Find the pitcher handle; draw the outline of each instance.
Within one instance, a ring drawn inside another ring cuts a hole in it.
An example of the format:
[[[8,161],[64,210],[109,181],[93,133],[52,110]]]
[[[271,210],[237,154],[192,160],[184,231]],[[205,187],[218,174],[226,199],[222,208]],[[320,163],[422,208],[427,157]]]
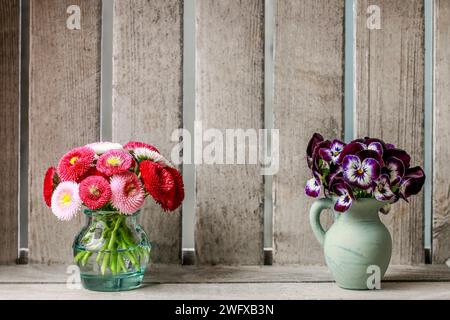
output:
[[[322,226],[320,222],[320,215],[323,210],[332,208],[333,203],[331,198],[323,198],[315,201],[311,207],[310,212],[310,224],[312,228],[314,234],[317,239],[322,246],[324,245],[325,235],[325,231]]]

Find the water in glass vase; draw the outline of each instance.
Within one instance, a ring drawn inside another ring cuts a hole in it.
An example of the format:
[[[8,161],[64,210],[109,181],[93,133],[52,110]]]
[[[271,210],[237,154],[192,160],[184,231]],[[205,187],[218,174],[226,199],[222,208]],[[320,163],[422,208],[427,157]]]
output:
[[[75,262],[80,269],[81,282],[84,288],[96,291],[123,291],[137,288],[141,285],[145,271],[149,263],[151,246],[146,234],[136,220],[139,215],[139,211],[133,215],[125,215],[115,211],[97,211],[85,210],[86,225],[76,237],[73,245]]]

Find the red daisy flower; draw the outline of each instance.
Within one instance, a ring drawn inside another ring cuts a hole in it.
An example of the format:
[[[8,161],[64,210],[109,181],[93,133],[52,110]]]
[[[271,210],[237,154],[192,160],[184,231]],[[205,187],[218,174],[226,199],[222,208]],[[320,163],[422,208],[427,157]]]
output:
[[[87,207],[93,210],[96,210],[104,206],[111,198],[111,190],[110,185],[107,180],[103,177],[99,176],[90,176],[85,179],[80,183],[79,188],[79,195],[81,199]]]
[[[48,207],[51,207],[51,201],[53,193],[60,181],[59,177],[58,177],[56,168],[52,167],[48,168],[48,169],[45,174],[43,188],[43,197],[45,202]]]
[[[128,171],[134,164],[133,157],[128,153],[124,151],[118,150],[111,150],[100,156],[97,162],[97,170],[101,173],[107,176],[110,176]]]
[[[183,181],[182,176],[178,170],[172,167],[165,167],[164,170],[168,171],[172,176],[175,184],[174,187],[174,193],[172,197],[168,199],[167,200],[166,204],[167,210],[172,211],[176,210],[181,204],[184,199],[185,195],[184,189],[184,185]]]
[[[179,207],[184,198],[184,188],[182,178],[179,172],[175,168],[169,167],[163,167],[158,163],[146,160],[140,163],[140,169],[145,188],[150,195],[154,198],[156,202],[160,204],[163,209],[167,211],[174,211]]]
[[[58,165],[58,174],[62,181],[77,181],[87,173],[94,161],[95,153],[92,149],[85,147],[80,147],[74,149],[63,156],[60,161]]]
[[[125,150],[131,151],[137,148],[147,148],[158,153],[160,153],[158,149],[152,145],[141,142],[137,142],[131,141],[132,142],[128,142],[124,147]]]
[[[86,174],[77,181],[80,182],[87,178],[87,177],[94,176],[98,176],[106,178],[108,178],[108,176],[107,176],[99,171],[98,171],[96,167],[90,167],[90,169],[85,173]]]

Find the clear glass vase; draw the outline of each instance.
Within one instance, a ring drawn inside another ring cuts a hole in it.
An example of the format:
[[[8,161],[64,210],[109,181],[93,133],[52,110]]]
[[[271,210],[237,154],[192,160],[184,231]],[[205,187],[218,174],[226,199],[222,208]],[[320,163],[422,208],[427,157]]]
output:
[[[86,224],[74,240],[73,248],[74,252],[74,259],[80,270],[81,281],[84,288],[96,291],[123,291],[137,288],[141,285],[145,271],[150,261],[150,255],[151,245],[145,232],[137,222],[139,211],[132,215],[124,215],[117,211],[97,211],[85,210]]]

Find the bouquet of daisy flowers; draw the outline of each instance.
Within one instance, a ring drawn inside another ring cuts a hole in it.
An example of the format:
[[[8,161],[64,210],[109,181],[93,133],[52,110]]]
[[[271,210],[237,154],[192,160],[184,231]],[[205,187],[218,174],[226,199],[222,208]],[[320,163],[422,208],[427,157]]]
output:
[[[121,269],[124,273],[131,270],[128,264],[136,270],[140,270],[139,256],[144,262],[148,257],[149,250],[139,247],[139,236],[134,235],[129,224],[125,223],[126,217],[135,215],[143,205],[146,198],[150,196],[166,211],[173,211],[180,206],[184,198],[184,188],[181,174],[154,146],[140,142],[130,142],[123,146],[119,144],[107,142],[99,142],[76,148],[65,154],[60,160],[57,166],[49,168],[45,174],[43,190],[44,201],[58,219],[67,221],[73,218],[84,208],[86,212],[102,212],[114,214],[98,215],[91,228],[87,228],[79,234],[79,242],[83,249],[75,253],[75,261],[83,266],[87,264],[91,255],[97,253],[96,261],[100,265],[103,275],[107,270],[116,275]],[[123,260],[119,251],[128,249],[136,244],[135,249],[123,253]]]
[[[307,151],[307,163],[313,177],[306,184],[305,191],[306,195],[315,198],[319,197],[322,189],[326,197],[337,197],[334,207],[336,212],[345,212],[350,209],[354,200],[364,198],[374,198],[381,202],[396,203],[400,198],[408,202],[408,198],[419,193],[425,181],[425,175],[422,167],[411,167],[411,157],[407,152],[381,140],[367,137],[362,139],[357,139],[347,144],[338,140],[324,140],[322,135],[315,133],[308,144]]]

